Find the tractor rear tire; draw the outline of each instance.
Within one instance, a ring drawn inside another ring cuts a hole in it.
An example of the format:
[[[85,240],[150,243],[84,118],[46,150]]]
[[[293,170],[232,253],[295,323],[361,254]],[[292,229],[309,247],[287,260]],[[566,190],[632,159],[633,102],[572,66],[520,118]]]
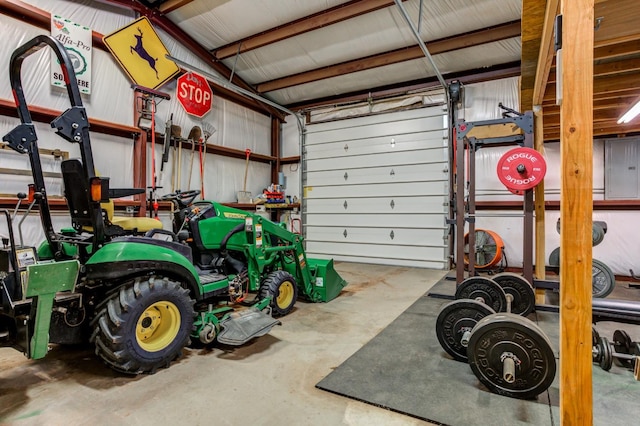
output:
[[[296,302],[298,294],[298,290],[296,282],[292,275],[285,271],[279,270],[269,274],[262,283],[260,287],[259,295],[261,299],[271,296],[272,317],[278,317],[285,316],[291,312]]]
[[[138,278],[123,285],[120,290],[104,301],[98,309],[98,313],[93,321],[94,331],[91,339],[95,345],[95,352],[104,362],[116,371],[129,374],[154,373],[158,368],[167,367],[175,359],[181,355],[183,349],[189,342],[195,313],[193,307],[194,303],[187,290],[181,287],[180,283],[160,277]]]

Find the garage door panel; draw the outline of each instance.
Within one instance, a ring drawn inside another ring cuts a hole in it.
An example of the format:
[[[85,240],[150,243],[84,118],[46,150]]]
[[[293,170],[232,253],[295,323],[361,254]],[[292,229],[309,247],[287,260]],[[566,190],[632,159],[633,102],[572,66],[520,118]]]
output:
[[[386,167],[355,169],[334,170],[324,171],[308,172],[307,185],[312,186],[337,185],[373,184],[384,183],[395,183],[444,179],[448,180],[447,165],[438,163],[436,164],[410,165],[406,166]]]
[[[447,136],[446,132],[442,130],[437,131],[405,134],[399,134],[381,137],[358,139],[347,141],[342,141],[306,146],[307,159],[328,158],[347,156],[370,155],[378,153],[383,153],[429,149],[442,149]]]
[[[308,257],[315,257],[313,253],[325,254],[337,256],[353,256],[373,258],[401,259],[411,261],[438,261],[443,259],[445,248],[439,247],[408,247],[400,245],[391,246],[375,244],[341,244],[318,242],[308,242],[307,247]]]
[[[302,208],[307,254],[312,257],[380,264],[426,267],[442,269],[448,266],[445,236],[449,179],[448,174],[448,139],[446,110],[440,106],[434,107],[309,125],[303,152],[304,203]]]
[[[361,126],[355,125],[351,127],[319,132],[315,133],[312,129],[307,132],[307,145],[321,144],[329,142],[346,141],[357,139],[376,137],[389,137],[398,134],[417,133],[436,130],[441,130],[446,128],[446,123],[441,115],[437,115],[419,119],[413,119],[391,122],[386,122]]]
[[[306,168],[308,172],[330,170],[334,170],[369,167],[370,168],[377,167],[406,165],[415,164],[447,164],[441,155],[428,151],[413,151],[411,152],[394,152],[382,155],[364,156],[321,159],[314,160],[310,159],[306,159]]]
[[[434,196],[423,196],[407,197],[389,196],[391,197],[349,198],[321,199],[307,199],[307,211],[314,214],[328,213],[371,214],[379,214],[383,213],[392,214],[414,213],[417,214],[430,214],[437,213],[444,216],[448,210],[445,203],[436,204],[442,198],[438,195],[434,201]]]
[[[322,186],[316,187],[310,186],[304,187],[305,195],[308,199],[346,197],[346,198],[363,196],[368,197],[372,195],[381,196],[418,196],[426,193],[433,194],[437,194],[443,196],[447,195],[445,182],[411,182],[407,183],[398,183],[378,184],[373,187],[366,188],[360,185],[344,185],[339,187],[339,192],[337,187],[327,186]]]
[[[351,227],[339,228],[315,227],[308,227],[306,239],[307,243],[312,242],[316,242],[372,244],[419,246],[431,245],[435,242],[441,246],[444,242],[443,237],[445,233],[445,227],[428,229],[426,228],[415,228],[407,229],[390,227],[388,228],[355,228]]]
[[[420,227],[443,227],[445,223],[445,214],[373,214],[369,215],[365,214],[354,214],[338,213],[334,214],[308,214],[306,224],[310,226],[341,227],[382,227],[387,228],[394,227],[414,229]]]

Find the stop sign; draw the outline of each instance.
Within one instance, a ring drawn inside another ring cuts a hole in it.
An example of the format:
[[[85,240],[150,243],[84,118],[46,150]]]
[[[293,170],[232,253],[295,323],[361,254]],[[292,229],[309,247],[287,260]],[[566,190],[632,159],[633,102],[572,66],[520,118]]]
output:
[[[179,77],[177,81],[177,98],[187,113],[198,117],[202,117],[210,111],[212,104],[212,91],[206,79],[200,75],[192,72],[189,72]]]

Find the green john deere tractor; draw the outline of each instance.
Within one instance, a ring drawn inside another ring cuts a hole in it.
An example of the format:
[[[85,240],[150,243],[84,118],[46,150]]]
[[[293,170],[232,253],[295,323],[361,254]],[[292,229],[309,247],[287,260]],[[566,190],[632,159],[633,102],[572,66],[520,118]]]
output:
[[[37,36],[14,51],[10,66],[10,76],[21,124],[2,138],[13,150],[29,155],[34,180],[24,216],[37,206],[46,239],[37,249],[15,242],[13,227],[24,194],[19,194],[19,201],[13,212],[4,211],[8,233],[0,250],[0,346],[12,346],[34,359],[45,357],[50,343],[71,344],[89,341],[94,342],[96,354],[115,370],[132,374],[152,372],[171,363],[193,338],[207,344],[215,341],[229,345],[239,345],[267,333],[279,322],[275,317],[286,315],[291,311],[299,294],[312,302],[331,301],[347,283],[335,271],[331,260],[306,259],[301,237],[259,216],[208,201],[192,203],[197,191],[177,192],[163,197],[177,205],[172,231],[163,229],[148,218],[132,218],[116,222],[107,211],[110,199],[140,193],[145,189],[109,189],[109,179],[95,175],[87,115],[82,104],[71,61],[61,43],[49,36]],[[82,159],[65,160],[61,165],[66,197],[73,227],[56,232],[53,228],[34,127],[22,89],[20,71],[25,58],[46,45],[53,49],[62,67],[71,107],[50,123],[59,136],[72,143],[78,143]]]

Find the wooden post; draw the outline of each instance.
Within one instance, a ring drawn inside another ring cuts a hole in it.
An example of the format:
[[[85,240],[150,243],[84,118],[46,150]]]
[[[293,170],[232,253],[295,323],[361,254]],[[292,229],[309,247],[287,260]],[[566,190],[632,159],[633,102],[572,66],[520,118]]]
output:
[[[593,423],[592,402],[592,346],[591,342],[592,306],[591,282],[592,246],[591,238],[592,218],[593,105],[594,0],[561,0],[561,12],[563,19],[561,75],[562,81],[562,103],[560,109],[561,131],[561,217],[560,294],[560,419],[562,425],[588,425]]]
[[[544,180],[536,186],[534,190],[535,202],[535,274],[537,279],[546,279],[545,258],[545,208],[544,185]],[[534,106],[534,148],[544,155],[543,122],[543,114],[542,107],[538,106]],[[536,289],[536,304],[545,304],[545,289]]]

